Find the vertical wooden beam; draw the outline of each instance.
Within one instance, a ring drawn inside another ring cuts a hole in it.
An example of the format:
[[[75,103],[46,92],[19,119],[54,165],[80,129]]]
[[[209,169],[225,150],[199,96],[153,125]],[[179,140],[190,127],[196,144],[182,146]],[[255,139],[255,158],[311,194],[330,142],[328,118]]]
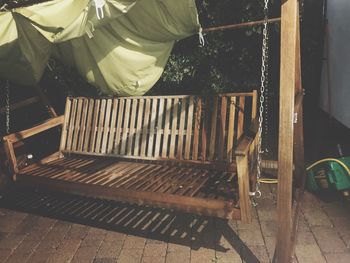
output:
[[[252,220],[251,209],[252,211],[249,193],[250,189],[249,188],[249,171],[248,154],[246,154],[242,156],[236,156],[237,170],[238,183],[239,189],[239,203],[240,207],[241,219],[242,223],[250,223]]]
[[[279,121],[279,129],[278,174],[277,214],[278,225],[277,229],[276,246],[273,262],[279,262],[284,263],[291,262],[292,258],[291,236],[292,230],[292,188],[293,166],[293,135],[294,129],[293,125],[295,96],[297,60],[296,52],[297,54],[298,29],[297,31],[299,21],[298,16],[299,9],[298,0],[283,0],[281,10],[281,47],[280,82],[280,98]]]

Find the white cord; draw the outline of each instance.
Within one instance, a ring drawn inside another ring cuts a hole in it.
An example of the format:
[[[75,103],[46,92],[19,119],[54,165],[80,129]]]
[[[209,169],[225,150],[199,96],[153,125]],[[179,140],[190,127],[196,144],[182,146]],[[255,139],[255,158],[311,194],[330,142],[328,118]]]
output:
[[[104,10],[103,8],[106,2],[105,0],[93,0],[94,2],[94,3],[96,10],[96,15],[99,20],[103,19],[104,17]]]

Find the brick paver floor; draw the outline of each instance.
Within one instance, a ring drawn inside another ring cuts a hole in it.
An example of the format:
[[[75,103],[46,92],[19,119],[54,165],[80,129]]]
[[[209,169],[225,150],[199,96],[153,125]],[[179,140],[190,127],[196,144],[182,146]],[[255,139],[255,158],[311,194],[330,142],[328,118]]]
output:
[[[216,262],[220,263],[251,262],[270,262],[273,255],[276,227],[276,196],[274,187],[264,185],[262,198],[258,200],[258,204],[254,209],[254,218],[252,224],[245,224],[189,214],[178,213],[161,209],[155,209],[75,196],[14,190],[0,196],[0,262],[38,263],[43,262],[60,262],[129,263],[133,262],[142,263],[184,263],[188,262],[195,263]],[[307,192],[299,228],[298,242],[295,251],[295,262],[316,263],[328,262],[345,263],[350,262],[350,203],[334,197],[323,200]]]

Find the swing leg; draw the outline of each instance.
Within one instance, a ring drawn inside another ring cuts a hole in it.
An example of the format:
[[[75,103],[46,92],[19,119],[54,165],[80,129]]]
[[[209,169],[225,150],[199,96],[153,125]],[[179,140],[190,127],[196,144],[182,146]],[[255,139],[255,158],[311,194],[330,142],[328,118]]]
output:
[[[249,223],[252,221],[251,208],[251,203],[249,194],[250,190],[249,185],[249,173],[248,154],[244,154],[246,155],[236,157],[237,167],[237,171],[239,190],[239,200],[241,217],[241,221],[244,223]]]

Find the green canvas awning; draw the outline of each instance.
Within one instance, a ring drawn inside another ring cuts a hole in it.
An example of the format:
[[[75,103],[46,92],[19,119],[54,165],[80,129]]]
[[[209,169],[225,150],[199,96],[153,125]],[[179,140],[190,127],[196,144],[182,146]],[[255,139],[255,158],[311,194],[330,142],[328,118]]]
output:
[[[31,85],[39,80],[47,63],[48,58],[52,55],[64,63],[73,67],[92,84],[98,87],[104,94],[127,95],[142,95],[152,87],[161,75],[175,41],[199,32],[200,27],[196,8],[194,0],[144,0],[92,1],[56,0],[28,7],[16,9],[11,12],[0,12],[0,76],[19,83]],[[99,1],[103,7],[97,10],[95,6]]]

